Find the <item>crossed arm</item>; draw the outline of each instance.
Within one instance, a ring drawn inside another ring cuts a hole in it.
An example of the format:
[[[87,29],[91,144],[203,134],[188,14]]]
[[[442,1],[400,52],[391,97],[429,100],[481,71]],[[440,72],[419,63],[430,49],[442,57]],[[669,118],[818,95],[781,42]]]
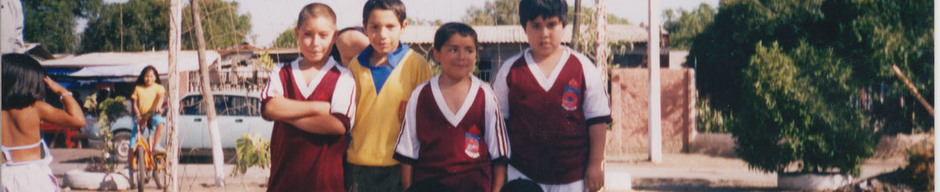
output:
[[[323,134],[336,135],[345,133],[346,129],[342,121],[330,114],[330,103],[322,101],[301,101],[285,98],[281,96],[276,96],[269,98],[261,112],[268,118],[274,121],[279,121],[287,123],[307,132],[317,134]]]

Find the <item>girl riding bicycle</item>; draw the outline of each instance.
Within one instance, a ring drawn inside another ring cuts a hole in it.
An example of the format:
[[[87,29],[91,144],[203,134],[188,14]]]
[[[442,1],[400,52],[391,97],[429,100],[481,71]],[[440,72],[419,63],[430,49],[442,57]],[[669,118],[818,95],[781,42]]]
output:
[[[137,125],[134,132],[138,131],[137,128],[144,127],[151,128],[155,126],[154,139],[154,151],[158,153],[166,152],[162,144],[163,131],[165,124],[165,119],[162,115],[164,111],[164,100],[166,93],[165,88],[160,83],[159,72],[152,66],[146,66],[141,72],[136,81],[136,86],[131,97],[133,105],[133,111]],[[136,135],[132,134],[131,145],[131,150],[133,150],[133,146],[136,142]]]

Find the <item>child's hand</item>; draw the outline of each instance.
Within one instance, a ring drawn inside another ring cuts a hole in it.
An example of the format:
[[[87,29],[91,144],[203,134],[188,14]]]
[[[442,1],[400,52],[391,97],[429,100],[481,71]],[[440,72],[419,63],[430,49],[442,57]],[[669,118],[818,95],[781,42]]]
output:
[[[597,191],[604,187],[605,178],[604,177],[604,171],[603,167],[600,162],[596,164],[589,164],[585,175],[585,179],[584,183],[586,188],[590,191]]]

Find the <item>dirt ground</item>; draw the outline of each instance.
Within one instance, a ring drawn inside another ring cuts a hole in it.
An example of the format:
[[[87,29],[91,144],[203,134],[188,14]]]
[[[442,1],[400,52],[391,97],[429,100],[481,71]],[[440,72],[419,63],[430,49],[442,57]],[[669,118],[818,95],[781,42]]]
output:
[[[733,144],[730,135],[700,134],[689,148],[690,153],[665,154],[663,163],[651,163],[648,159],[648,154],[634,154],[608,157],[607,170],[607,191],[615,192],[620,191],[779,191],[776,187],[776,174],[757,171],[749,168],[745,162],[735,156],[733,152]],[[226,174],[226,187],[214,186],[213,170],[210,158],[185,156],[181,160],[183,164],[180,168],[180,191],[264,191],[268,173],[267,169],[251,168],[245,176],[232,176],[228,174],[233,168],[233,164],[226,164],[224,170]],[[892,172],[906,165],[906,146],[926,140],[934,140],[932,135],[902,135],[883,139],[874,157],[862,164],[862,173],[854,187],[877,177],[884,178]],[[101,152],[89,149],[52,149],[56,161],[52,164],[53,172],[60,178],[68,170],[85,168],[92,157]],[[910,191],[902,186],[896,187],[888,186],[883,191]],[[149,184],[146,191],[158,191],[155,185]],[[843,191],[867,191],[860,188],[847,188]],[[621,182],[627,178],[631,179],[629,183]]]

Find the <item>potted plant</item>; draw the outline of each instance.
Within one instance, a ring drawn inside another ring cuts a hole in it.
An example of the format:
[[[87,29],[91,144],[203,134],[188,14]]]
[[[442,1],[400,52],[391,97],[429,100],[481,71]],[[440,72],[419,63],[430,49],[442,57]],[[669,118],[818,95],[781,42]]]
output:
[[[118,117],[126,115],[125,98],[121,96],[106,99],[99,103],[97,101],[98,94],[94,94],[87,97],[84,103],[84,107],[90,112],[94,113],[98,113],[98,120],[97,124],[101,128],[95,133],[106,143],[98,148],[102,151],[100,158],[96,158],[87,168],[80,170],[74,170],[67,172],[63,178],[65,185],[73,189],[102,190],[121,190],[128,189],[130,186],[128,174],[119,172],[116,168],[119,163],[117,156],[117,146],[113,139],[113,135],[110,130],[110,126]]]
[[[826,190],[833,189],[851,182],[851,176],[858,176],[861,162],[874,154],[878,139],[868,124],[866,115],[853,103],[853,98],[858,98],[851,77],[852,66],[834,57],[831,49],[819,49],[801,42],[785,53],[776,42],[769,45],[758,43],[756,51],[743,71],[742,111],[736,114],[735,121],[730,130],[735,140],[737,154],[752,168],[767,172],[778,173],[778,188],[798,190]]]

